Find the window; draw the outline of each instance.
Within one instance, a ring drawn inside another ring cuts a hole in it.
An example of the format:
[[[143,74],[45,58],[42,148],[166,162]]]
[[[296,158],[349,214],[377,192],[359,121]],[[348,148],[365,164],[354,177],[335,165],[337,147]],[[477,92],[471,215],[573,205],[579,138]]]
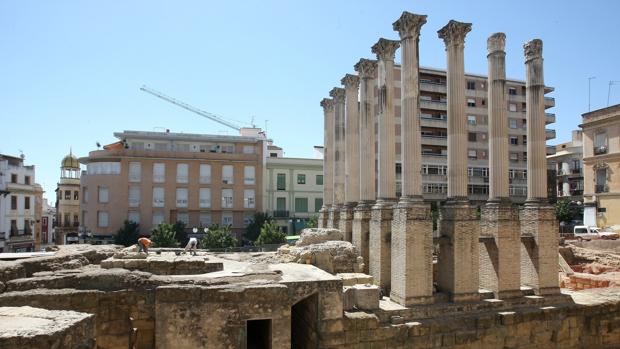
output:
[[[275,158],[277,158],[277,153],[270,153],[270,157]]]
[[[64,225],[65,227],[69,227],[70,225],[70,215],[69,213],[65,213],[64,216]]]
[[[18,178],[17,174],[11,174],[11,183],[17,183],[18,179]]]
[[[199,174],[199,182],[202,184],[207,184],[211,182],[211,165],[207,164],[202,164],[200,165]]]
[[[476,142],[477,139],[476,134],[477,133],[469,132],[468,135],[468,141],[471,142]]]
[[[315,198],[314,204],[315,204],[314,208],[314,212],[319,212],[319,211],[323,205],[323,199],[321,198]]]
[[[233,216],[232,212],[223,212],[222,215],[222,225],[225,226],[232,226],[233,224]]]
[[[186,188],[177,188],[176,191],[176,207],[187,207],[188,205],[188,189]]]
[[[164,207],[165,201],[165,199],[164,188],[160,187],[154,187],[153,190],[153,207]]]
[[[514,103],[510,103],[509,106],[509,111],[512,112],[516,112],[517,110],[517,105]]]
[[[199,207],[202,208],[209,208],[211,205],[211,193],[210,188],[200,188],[199,191]]]
[[[318,185],[323,185],[323,175],[316,175],[316,179],[315,184]]]
[[[244,184],[247,185],[254,185],[255,183],[255,167],[253,166],[245,166],[244,169]]]
[[[477,124],[476,120],[476,116],[470,115],[467,118],[469,126],[470,125],[475,125]]]
[[[31,177],[29,176],[25,176],[25,183],[26,185],[30,185],[31,183]]]
[[[423,191],[424,193],[433,194],[446,194],[447,192],[447,184],[441,183],[423,183]]]
[[[25,210],[29,210],[30,208],[30,198],[29,196],[25,196],[24,199],[24,208]]]
[[[243,217],[243,221],[244,227],[246,227],[250,224],[252,223],[253,219],[253,215],[250,213],[245,213]]]
[[[594,153],[595,155],[606,154],[607,152],[607,134],[604,132],[600,132],[595,134],[594,145]]]
[[[487,195],[488,193],[489,188],[488,185],[475,185],[469,184],[468,187],[468,194],[473,195]]]
[[[153,212],[152,219],[152,223],[153,227],[154,227],[164,222],[164,213],[162,212]]]
[[[66,190],[65,192],[64,199],[66,200],[70,200],[71,198],[71,192],[70,190]]]
[[[473,160],[477,159],[477,155],[476,150],[468,150],[468,158],[472,160]]]
[[[278,173],[277,176],[277,190],[286,190],[286,175],[282,173]]]
[[[190,224],[189,223],[189,214],[186,212],[179,212],[177,215],[176,221],[184,223],[186,225]]]
[[[87,164],[87,173],[90,175],[119,175],[121,171],[121,166],[120,162],[95,162]]]
[[[163,183],[165,180],[165,164],[163,163],[154,163],[153,166],[153,182],[158,183]]]
[[[233,190],[231,189],[222,189],[222,207],[225,208],[233,208]]]
[[[447,166],[437,165],[422,165],[422,173],[426,175],[446,175],[447,173]]]
[[[298,174],[297,177],[297,184],[305,184],[306,182],[306,178],[305,174]]]
[[[510,141],[510,144],[513,145],[518,145],[518,137],[516,136],[511,136],[509,137]]]
[[[517,129],[517,120],[515,119],[509,119],[509,128],[512,129]]]
[[[176,182],[179,183],[188,183],[188,164],[182,163],[177,164]]]
[[[303,213],[308,212],[308,199],[306,198],[295,198],[295,212],[298,212]]]
[[[175,145],[175,149],[180,152],[189,152],[190,150],[190,145],[186,143],[180,143]]]
[[[476,88],[476,86],[475,81],[467,81],[467,89],[470,90],[475,90]]]
[[[144,150],[144,142],[132,142],[131,144],[131,148],[135,150]]]
[[[604,169],[600,169],[596,170],[596,183],[595,192],[598,193],[606,192],[608,191],[607,182],[607,168],[602,168]]]
[[[212,222],[211,213],[207,212],[201,212],[199,216],[200,224],[200,226],[204,227],[208,227],[211,226]]]
[[[108,212],[104,211],[98,211],[98,227],[108,227],[109,221],[109,217]]]
[[[510,153],[509,156],[510,161],[518,161],[518,153]]]
[[[253,145],[244,145],[243,148],[243,153],[246,154],[254,154],[255,152],[255,146]]]
[[[468,170],[468,176],[473,177],[488,177],[488,168],[484,167],[469,167]]]
[[[225,184],[233,184],[233,166],[231,165],[225,165],[223,166],[222,167],[222,182]]]
[[[467,100],[467,106],[470,107],[476,107],[476,103],[475,99],[469,98]]]
[[[157,151],[167,151],[168,149],[168,143],[155,143],[154,145],[154,149]]]
[[[18,233],[18,231],[17,220],[11,220],[10,233],[10,235],[17,235]]]
[[[285,211],[286,209],[286,198],[282,197],[278,197],[277,199],[276,197],[276,210],[279,211]]]
[[[522,144],[525,145],[527,145],[527,136],[525,135],[524,134]]]
[[[137,162],[130,162],[129,165],[129,171],[128,176],[129,182],[140,182],[141,178],[141,163]]]
[[[98,202],[101,203],[108,203],[109,201],[109,192],[108,187],[105,187],[101,186],[99,187],[98,188]]]
[[[79,199],[79,191],[75,190],[73,193],[73,200],[74,200],[78,201]]]
[[[18,203],[17,205],[17,203],[18,197],[14,195],[12,195],[11,198],[11,210],[17,210]]]
[[[244,208],[255,208],[255,193],[254,189],[245,189],[244,192]]]
[[[508,94],[511,95],[517,95],[517,89],[513,87],[509,87],[508,90]]]
[[[140,213],[137,211],[128,211],[128,216],[127,220],[138,224],[140,223]]]
[[[221,152],[224,153],[234,153],[234,145],[230,144],[222,144],[221,147]]]

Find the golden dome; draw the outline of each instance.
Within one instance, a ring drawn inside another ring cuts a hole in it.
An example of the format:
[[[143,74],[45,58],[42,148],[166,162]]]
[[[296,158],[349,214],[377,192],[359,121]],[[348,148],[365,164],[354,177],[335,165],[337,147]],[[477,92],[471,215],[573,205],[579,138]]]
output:
[[[78,159],[71,153],[67,155],[62,159],[61,166],[63,168],[72,168],[79,169],[80,165]]]

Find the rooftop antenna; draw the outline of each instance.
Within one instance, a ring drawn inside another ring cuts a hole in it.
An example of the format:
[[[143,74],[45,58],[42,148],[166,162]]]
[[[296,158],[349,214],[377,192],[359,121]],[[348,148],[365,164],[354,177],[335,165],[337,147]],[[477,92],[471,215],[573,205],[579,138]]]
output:
[[[251,124],[252,128],[256,128],[255,121],[254,123],[255,119],[255,117],[253,114],[251,117]]]
[[[590,77],[588,77],[588,111],[591,111],[591,80],[597,78],[594,76]]]
[[[616,81],[610,80],[609,83],[608,89],[608,93],[607,106],[609,106],[610,100],[610,95],[611,87],[614,85],[620,85],[620,81]]]
[[[97,141],[96,144],[97,148],[99,149],[101,146],[100,142]]]

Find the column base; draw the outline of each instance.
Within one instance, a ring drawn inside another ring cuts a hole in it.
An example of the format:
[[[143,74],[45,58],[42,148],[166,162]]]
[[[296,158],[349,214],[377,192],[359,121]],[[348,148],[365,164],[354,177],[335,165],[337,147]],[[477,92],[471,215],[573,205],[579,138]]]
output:
[[[480,250],[479,257],[480,269],[480,287],[492,291],[497,299],[506,299],[510,297],[518,297],[522,295],[520,289],[520,259],[514,255],[520,248],[519,212],[517,207],[513,205],[507,200],[490,201],[481,209],[481,229],[480,236],[483,241],[479,246]]]
[[[342,206],[343,205],[336,204],[332,204],[329,210],[329,213],[327,225],[328,228],[339,229],[340,210]]]
[[[392,208],[395,201],[382,200],[378,200],[372,207],[371,212],[370,228],[369,247],[369,273],[373,276],[375,284],[380,287],[383,295],[388,295],[390,291],[391,265],[391,225],[393,213]]]
[[[319,211],[319,215],[317,223],[317,227],[320,228],[325,228],[328,226],[327,221],[328,223],[329,213],[329,209],[327,205],[323,205]]]
[[[352,224],[354,212],[355,203],[349,202],[342,206],[340,213],[338,229],[342,231],[345,241],[352,242]]]
[[[403,198],[394,206],[391,230],[391,286],[390,299],[395,302],[404,306],[409,306],[419,304],[429,304],[434,302],[433,293],[433,258],[432,254],[433,246],[431,209],[429,204],[424,203],[420,198]]]
[[[364,260],[364,273],[369,274],[369,244],[370,228],[371,210],[373,201],[362,201],[354,208],[353,216],[354,216],[352,224],[352,242],[356,247],[360,255]]]
[[[447,294],[452,301],[470,300],[472,294],[478,295],[479,283],[479,247],[480,223],[477,212],[476,207],[471,205],[466,201],[449,200],[440,210],[439,230],[441,235],[438,265],[438,290]]]

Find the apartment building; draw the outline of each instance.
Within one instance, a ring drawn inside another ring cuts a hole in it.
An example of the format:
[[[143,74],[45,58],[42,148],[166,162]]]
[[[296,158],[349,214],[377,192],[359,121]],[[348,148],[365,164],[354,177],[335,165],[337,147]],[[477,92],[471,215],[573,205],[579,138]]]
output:
[[[583,174],[583,153],[582,136],[583,134],[581,130],[573,130],[571,141],[559,144],[555,146],[555,154],[549,155],[547,157],[550,167],[554,172],[556,180],[556,191],[558,199],[569,199],[575,202],[583,202],[583,196],[584,181]]]
[[[323,204],[323,159],[300,158],[268,157],[266,163],[264,190],[265,190],[263,206],[268,214],[273,217],[282,230],[289,234],[295,234],[305,227],[307,220],[316,215]]]
[[[446,70],[420,67],[420,91],[423,189],[425,200],[444,200],[447,196],[447,109]],[[466,109],[468,126],[469,190],[469,199],[475,201],[487,200],[488,194],[488,139],[487,76],[466,73]],[[507,104],[509,123],[509,162],[510,193],[511,199],[516,202],[524,201],[527,194],[527,175],[526,166],[527,154],[525,81],[508,79],[506,83]],[[395,78],[396,154],[397,195],[400,196],[401,186],[401,173],[400,156],[401,152],[400,127],[400,66],[396,66],[394,74]],[[555,107],[555,99],[545,96],[545,108]],[[555,123],[555,114],[546,113],[546,124]],[[555,139],[555,130],[547,129],[547,140]],[[378,108],[377,89],[375,88],[375,108]],[[554,147],[548,146],[548,154],[554,153]],[[544,92],[549,93],[553,91],[553,87],[547,87]]]
[[[232,136],[162,132],[126,131],[113,134],[119,140],[98,150],[91,151],[88,156],[80,159],[87,169],[82,174],[81,224],[85,233],[97,241],[105,241],[114,235],[126,219],[139,223],[141,232],[148,234],[158,223],[183,221],[189,229],[195,227],[207,227],[213,224],[231,226],[234,233],[241,234],[255,212],[262,211],[262,185],[266,146],[265,138],[260,136]]]
[[[35,250],[36,210],[36,197],[42,193],[41,187],[35,184],[35,165],[24,165],[24,156],[18,157],[0,154],[0,252],[29,252]]]
[[[620,173],[618,169],[620,165],[620,104],[582,114],[582,122],[580,126],[583,131],[583,149],[584,205],[584,224],[602,227],[613,226],[620,229]]]
[[[56,239],[56,244],[75,244],[79,242],[80,212],[80,174],[81,176],[80,164],[77,158],[71,152],[63,158],[61,162],[61,173],[60,180],[57,185],[56,194],[56,223],[55,227]]]
[[[42,248],[49,245],[54,245],[56,240],[55,236],[56,216],[56,210],[55,206],[49,204],[48,199],[43,198],[42,206],[41,223],[41,246]]]

